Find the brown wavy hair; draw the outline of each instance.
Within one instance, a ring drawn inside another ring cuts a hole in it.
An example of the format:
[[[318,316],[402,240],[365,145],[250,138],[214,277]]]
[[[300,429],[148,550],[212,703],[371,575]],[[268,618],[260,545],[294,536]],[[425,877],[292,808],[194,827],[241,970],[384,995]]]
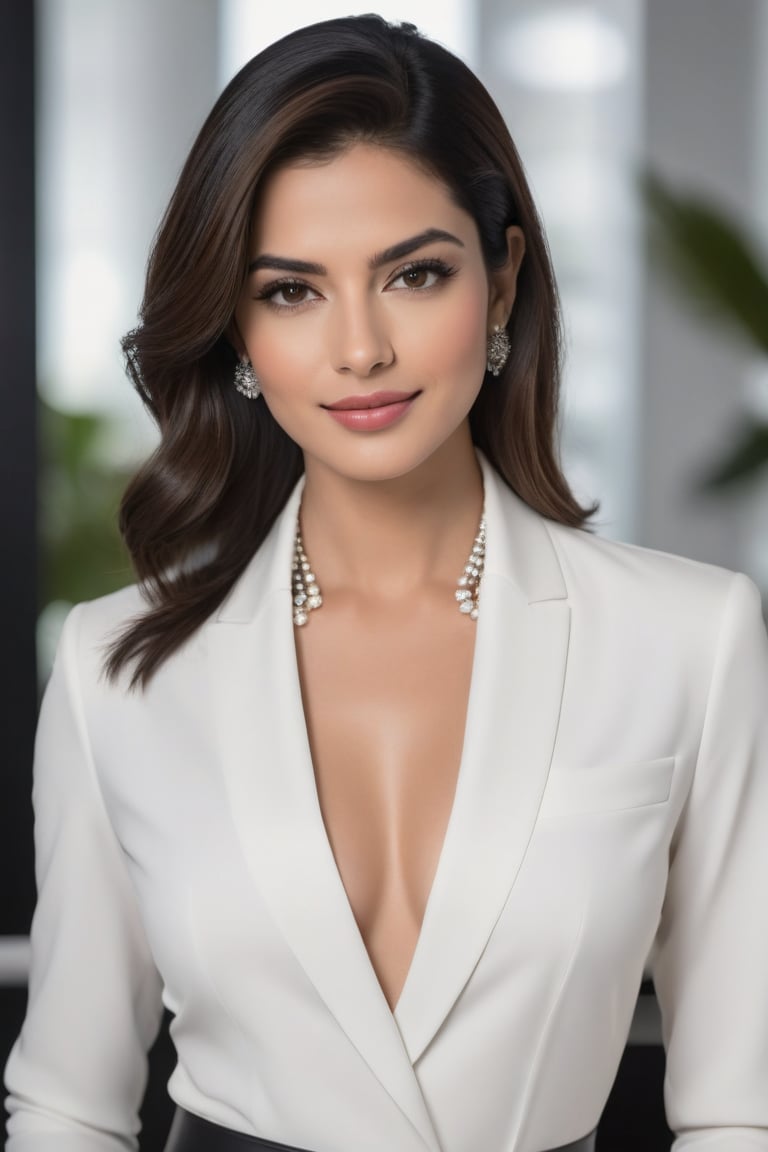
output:
[[[536,511],[560,523],[581,527],[594,511],[578,505],[557,460],[561,333],[557,293],[546,241],[518,154],[497,107],[479,80],[459,59],[406,24],[391,24],[374,15],[327,20],[288,35],[251,60],[225,88],[197,137],[159,229],[149,261],[139,326],[122,340],[128,374],[160,429],[160,444],[129,485],[121,504],[120,523],[148,608],[129,624],[110,647],[105,667],[111,678],[131,663],[131,686],[145,685],[155,670],[216,610],[267,535],[303,469],[302,452],[273,419],[265,403],[250,403],[232,387],[237,356],[227,336],[247,269],[250,228],[263,181],[276,167],[301,158],[328,157],[356,141],[373,142],[407,155],[445,184],[458,205],[474,217],[489,270],[507,260],[505,228],[516,223],[525,235],[526,249],[508,329],[512,352],[499,379],[486,377],[469,417],[473,439],[510,487]]]

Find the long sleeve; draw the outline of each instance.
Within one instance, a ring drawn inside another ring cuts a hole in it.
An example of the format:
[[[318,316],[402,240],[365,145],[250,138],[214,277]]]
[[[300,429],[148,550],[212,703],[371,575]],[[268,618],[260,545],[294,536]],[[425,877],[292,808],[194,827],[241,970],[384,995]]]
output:
[[[9,1114],[7,1152],[123,1152],[137,1147],[138,1114],[147,1076],[146,1053],[158,1029],[162,1010],[160,980],[149,952],[123,856],[104,805],[88,744],[77,675],[77,622],[80,609],[74,609],[67,620],[51,679],[43,700],[36,742],[33,792],[38,900],[31,931],[32,957],[27,1016],[5,1070]]]
[[[734,575],[724,611],[694,779],[672,845],[668,890],[651,966],[661,1010],[667,1061],[665,1096],[669,1124],[677,1134],[672,1152],[768,1152],[768,648],[757,589],[745,576]]]

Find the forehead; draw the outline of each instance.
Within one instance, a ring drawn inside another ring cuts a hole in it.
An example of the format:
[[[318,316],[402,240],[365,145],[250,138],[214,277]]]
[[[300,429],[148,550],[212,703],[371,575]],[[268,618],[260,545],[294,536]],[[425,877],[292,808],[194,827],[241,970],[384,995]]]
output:
[[[471,242],[476,236],[474,221],[454,200],[444,183],[406,155],[378,145],[355,144],[326,160],[303,160],[280,167],[268,177],[261,192],[253,223],[252,253],[290,248],[342,247],[346,250],[359,247],[366,252],[434,227],[457,233]]]

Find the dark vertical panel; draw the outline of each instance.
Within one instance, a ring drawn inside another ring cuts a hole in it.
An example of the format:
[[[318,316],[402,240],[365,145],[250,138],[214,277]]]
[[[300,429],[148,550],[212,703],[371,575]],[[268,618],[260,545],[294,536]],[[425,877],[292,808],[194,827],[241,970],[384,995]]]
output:
[[[21,934],[27,932],[33,897],[30,790],[31,754],[36,713],[35,624],[37,610],[35,381],[34,148],[34,5],[32,0],[2,0],[2,33],[0,37],[0,603],[2,607],[2,638],[0,642],[0,759],[3,783],[0,793],[0,933]]]

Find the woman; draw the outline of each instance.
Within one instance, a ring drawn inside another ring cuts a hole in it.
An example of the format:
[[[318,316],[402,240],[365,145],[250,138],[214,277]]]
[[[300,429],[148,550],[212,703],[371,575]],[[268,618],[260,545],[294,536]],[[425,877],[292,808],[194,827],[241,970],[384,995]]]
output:
[[[589,1148],[621,1055],[648,957],[662,1008],[667,1059],[666,1106],[679,1152],[768,1151],[768,853],[762,820],[768,808],[767,653],[756,589],[743,575],[594,538],[557,464],[558,312],[546,246],[514,147],[487,92],[459,61],[412,29],[368,17],[329,21],[287,36],[244,67],[218,101],[186,163],[150,260],[141,327],[126,340],[130,373],[161,429],[161,445],[126,493],[121,522],[141,584],[71,612],[42,710],[34,771],[38,883],[28,1017],[7,1068],[10,1152],[134,1149],[146,1056],[166,1004],[179,1061],[168,1087],[178,1109],[168,1152],[287,1147],[327,1152],[539,1152]]]

